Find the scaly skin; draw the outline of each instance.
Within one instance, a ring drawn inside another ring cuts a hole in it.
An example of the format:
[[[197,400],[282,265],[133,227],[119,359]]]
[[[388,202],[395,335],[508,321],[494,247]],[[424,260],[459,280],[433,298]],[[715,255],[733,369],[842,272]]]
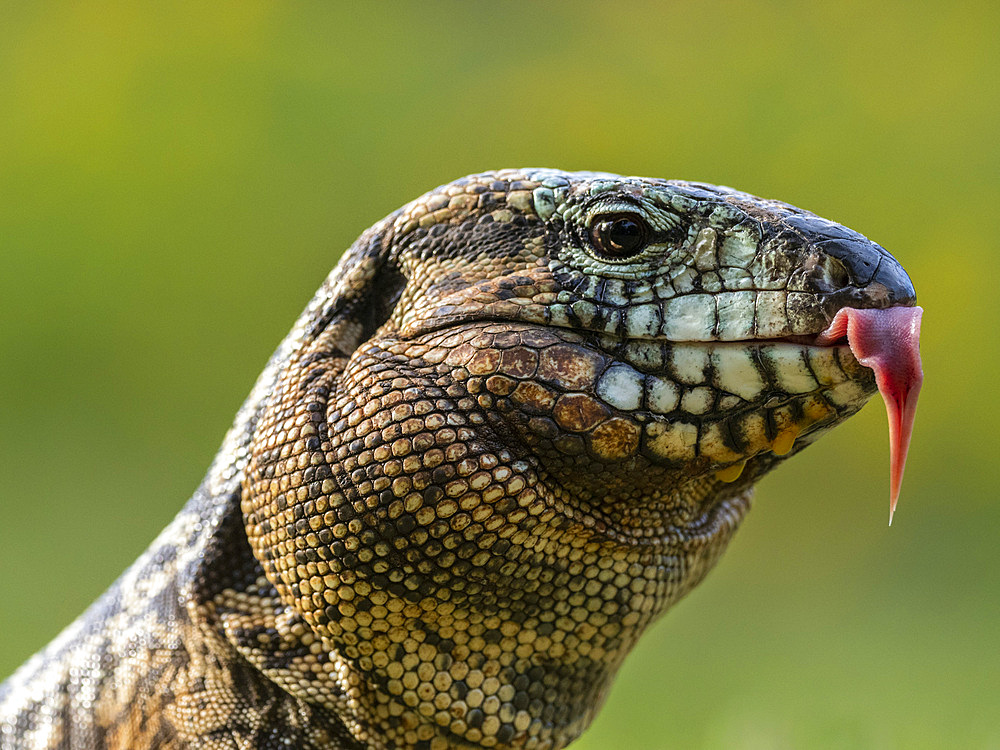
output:
[[[273,357],[239,414],[201,488],[150,549],[88,612],[0,688],[0,745],[4,748],[560,748],[590,723],[626,654],[649,624],[701,580],[721,554],[748,508],[756,479],[860,408],[875,391],[873,376],[844,347],[812,345],[839,308],[913,305],[914,289],[894,258],[862,236],[791,206],[708,185],[547,170],[511,170],[469,177],[434,190],[367,230],[344,256]]]

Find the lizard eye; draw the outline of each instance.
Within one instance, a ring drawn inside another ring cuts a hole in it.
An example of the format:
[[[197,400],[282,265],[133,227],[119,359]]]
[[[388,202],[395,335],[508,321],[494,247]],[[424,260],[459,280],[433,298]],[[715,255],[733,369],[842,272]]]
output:
[[[651,228],[642,217],[630,214],[619,214],[595,218],[590,229],[590,241],[597,254],[603,257],[616,260],[627,259],[639,254],[647,245],[652,234]]]

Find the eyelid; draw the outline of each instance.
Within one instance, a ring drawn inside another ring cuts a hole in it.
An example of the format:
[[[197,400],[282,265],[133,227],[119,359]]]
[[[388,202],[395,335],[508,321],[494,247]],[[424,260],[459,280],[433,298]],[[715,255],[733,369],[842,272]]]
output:
[[[584,225],[588,233],[595,222],[611,215],[625,214],[640,217],[656,234],[675,232],[682,228],[684,221],[680,215],[659,205],[653,205],[624,197],[618,196],[610,200],[606,197],[597,198],[584,208]]]
[[[638,204],[624,200],[617,200],[613,201],[598,201],[587,208],[585,226],[589,231],[596,222],[605,219],[610,216],[626,215],[637,217],[649,224],[649,220]]]

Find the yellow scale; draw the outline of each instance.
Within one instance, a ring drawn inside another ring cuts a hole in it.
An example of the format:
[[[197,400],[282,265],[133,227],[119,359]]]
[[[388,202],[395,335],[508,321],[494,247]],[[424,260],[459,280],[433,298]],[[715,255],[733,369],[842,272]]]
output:
[[[795,441],[799,434],[799,429],[793,425],[780,431],[772,442],[771,449],[774,454],[780,456],[786,455],[792,450]],[[741,475],[746,464],[745,460],[720,469],[715,476],[722,482],[731,483],[737,480]]]

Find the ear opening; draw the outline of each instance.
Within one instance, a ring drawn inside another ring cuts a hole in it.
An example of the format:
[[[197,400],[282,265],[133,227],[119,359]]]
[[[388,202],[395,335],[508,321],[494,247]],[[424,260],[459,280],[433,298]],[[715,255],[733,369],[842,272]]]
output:
[[[379,328],[387,322],[391,316],[402,296],[407,280],[402,272],[394,263],[386,262],[381,265],[371,283],[371,288],[374,292],[369,297],[368,302],[358,314],[358,322],[362,325],[358,344],[371,338]]]
[[[387,221],[365,233],[350,247],[328,277],[306,314],[309,318],[306,349],[313,350],[321,349],[347,358],[362,343],[370,338],[390,317],[403,292],[407,279],[390,257],[390,232],[386,229]]]

